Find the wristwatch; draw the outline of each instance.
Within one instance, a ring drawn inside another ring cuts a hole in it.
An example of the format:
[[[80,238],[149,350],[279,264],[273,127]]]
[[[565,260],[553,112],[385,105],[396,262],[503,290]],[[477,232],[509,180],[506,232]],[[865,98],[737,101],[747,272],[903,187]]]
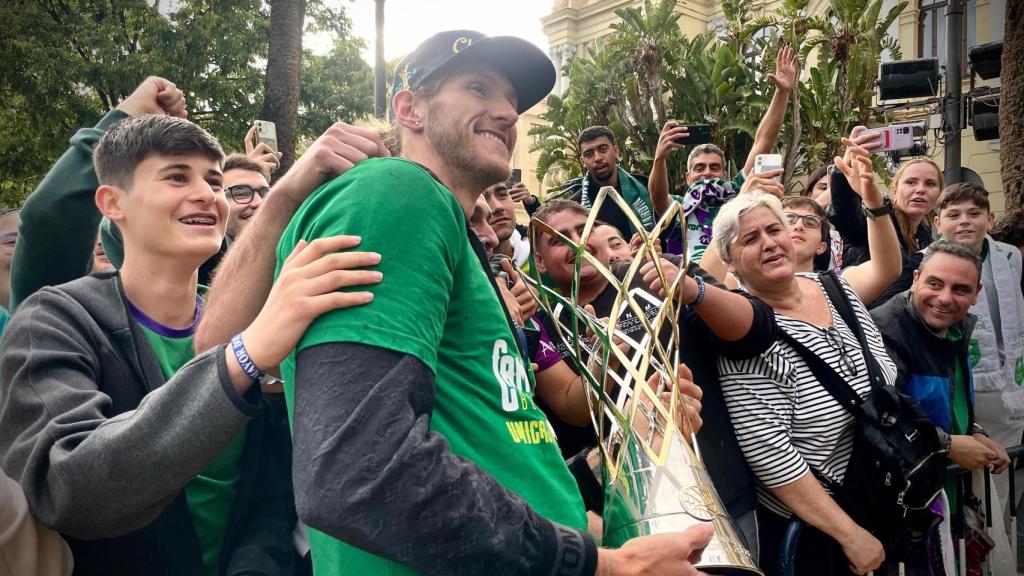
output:
[[[869,208],[864,204],[862,202],[862,212],[865,217],[873,220],[879,217],[893,213],[893,206],[891,202],[888,198],[884,198],[882,206],[874,209]]]

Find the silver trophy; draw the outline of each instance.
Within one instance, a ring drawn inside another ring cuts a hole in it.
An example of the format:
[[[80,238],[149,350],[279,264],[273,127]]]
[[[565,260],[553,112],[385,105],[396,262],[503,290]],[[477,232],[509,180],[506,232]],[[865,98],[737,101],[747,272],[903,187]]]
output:
[[[697,568],[712,575],[763,575],[752,559],[720,499],[701,460],[696,439],[685,416],[676,370],[681,344],[677,321],[684,274],[675,274],[671,282],[661,259],[653,258],[664,290],[658,299],[643,290],[631,289],[642,265],[656,254],[654,241],[674,222],[685,222],[682,206],[676,201],[650,232],[646,232],[631,208],[612,187],[602,187],[598,194],[578,245],[543,222],[534,219],[530,227],[531,246],[539,246],[543,236],[553,237],[576,252],[575,273],[570,295],[562,295],[544,285],[533,261],[533,282],[539,293],[538,304],[555,322],[557,336],[568,349],[576,367],[588,385],[588,397],[603,464],[605,493],[603,546],[618,547],[636,536],[682,531],[698,523],[712,523],[716,534],[703,552]],[[639,232],[643,243],[621,279],[585,248],[601,206],[606,202],[615,202]],[[618,292],[605,322],[578,306],[580,271],[585,262],[595,267]],[[687,267],[685,257],[679,268],[684,273]]]

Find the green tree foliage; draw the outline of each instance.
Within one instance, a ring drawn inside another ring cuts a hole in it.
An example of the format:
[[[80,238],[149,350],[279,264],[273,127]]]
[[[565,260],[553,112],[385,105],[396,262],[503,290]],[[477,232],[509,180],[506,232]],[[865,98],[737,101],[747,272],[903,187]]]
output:
[[[299,122],[300,134],[307,138],[316,138],[334,123],[340,120],[349,122],[373,114],[373,70],[359,55],[366,43],[360,38],[338,36],[331,52],[325,55],[317,55],[305,52],[299,111]]]
[[[243,135],[261,110],[267,46],[268,7],[260,0],[9,0],[0,12],[0,24],[6,32],[0,39],[0,117],[5,124],[0,136],[0,206],[19,205],[68,145],[68,140],[80,126],[90,126],[125,97],[149,74],[168,78],[186,93],[190,118],[218,137],[227,150],[241,150]],[[310,0],[307,12],[308,25],[334,30],[348,30],[343,11]],[[337,76],[322,73],[322,67],[312,73],[309,83],[322,93],[329,90],[324,84]],[[337,46],[328,59],[355,69]],[[330,109],[340,114],[343,100],[337,100]],[[338,88],[341,92],[354,90],[347,80]]]
[[[713,142],[723,148],[734,167],[745,159],[758,124],[770,100],[773,88],[765,75],[774,69],[776,53],[783,42],[797,49],[804,70],[779,141],[785,155],[788,181],[795,185],[796,178],[828,162],[841,151],[840,139],[857,124],[882,120],[871,104],[879,64],[886,53],[893,59],[901,58],[898,43],[885,32],[907,5],[903,0],[883,14],[883,0],[830,0],[825,15],[807,16],[808,0],[785,0],[775,13],[753,17],[754,0],[723,0],[724,30],[686,38],[679,32],[675,0],[645,1],[643,8],[628,8],[615,11],[622,21],[614,26],[615,31],[587,55],[571,59],[564,67],[570,86],[563,96],[550,96],[544,118],[552,125],[533,129],[530,134],[541,136],[533,149],[542,151],[537,173],[541,179],[552,167],[574,176],[581,171],[574,149],[578,128],[601,123],[627,138],[620,142],[623,167],[634,172],[649,172],[660,128],[666,119],[711,125]],[[669,173],[672,183],[681,183],[685,167],[681,153],[670,156]]]

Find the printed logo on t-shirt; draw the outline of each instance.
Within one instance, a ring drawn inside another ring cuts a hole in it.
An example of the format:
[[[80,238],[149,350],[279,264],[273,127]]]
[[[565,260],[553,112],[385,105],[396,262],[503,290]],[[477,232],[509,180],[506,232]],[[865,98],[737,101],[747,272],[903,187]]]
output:
[[[506,341],[502,339],[497,339],[494,344],[492,351],[492,369],[501,389],[501,400],[503,410],[510,412],[533,407],[532,392],[526,368],[517,350],[511,349]]]
[[[495,377],[501,388],[501,402],[503,410],[510,413],[522,410],[536,410],[529,378],[524,362],[516,349],[510,347],[505,340],[497,339],[492,350],[492,367]],[[553,429],[545,418],[529,418],[524,420],[510,420],[505,423],[511,438],[517,444],[553,444],[557,442]]]

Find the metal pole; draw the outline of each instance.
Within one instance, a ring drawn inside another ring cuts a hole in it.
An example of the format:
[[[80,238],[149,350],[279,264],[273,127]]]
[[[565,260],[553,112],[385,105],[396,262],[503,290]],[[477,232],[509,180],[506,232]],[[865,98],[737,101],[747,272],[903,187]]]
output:
[[[387,114],[386,89],[386,64],[384,58],[384,8],[385,0],[375,0],[376,6],[376,28],[375,57],[374,74],[375,72],[374,89],[374,95],[375,99],[374,112],[376,117],[380,119],[385,119]]]
[[[946,95],[945,99],[947,126],[945,137],[945,160],[944,179],[947,186],[961,181],[961,141],[963,104],[961,71],[963,35],[964,0],[950,0],[945,11],[946,25]]]

